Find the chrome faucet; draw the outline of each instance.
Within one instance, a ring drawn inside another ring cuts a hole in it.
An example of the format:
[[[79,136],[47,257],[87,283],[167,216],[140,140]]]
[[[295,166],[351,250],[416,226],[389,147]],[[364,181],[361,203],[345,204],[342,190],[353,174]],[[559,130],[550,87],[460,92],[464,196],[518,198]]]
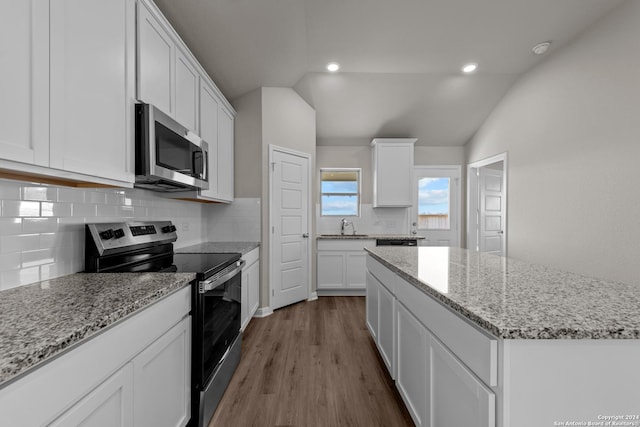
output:
[[[352,229],[352,234],[355,235],[356,233],[356,231],[353,222],[351,221],[346,220],[346,218],[342,218],[341,221],[341,235],[344,235],[345,229],[345,227],[351,225]]]

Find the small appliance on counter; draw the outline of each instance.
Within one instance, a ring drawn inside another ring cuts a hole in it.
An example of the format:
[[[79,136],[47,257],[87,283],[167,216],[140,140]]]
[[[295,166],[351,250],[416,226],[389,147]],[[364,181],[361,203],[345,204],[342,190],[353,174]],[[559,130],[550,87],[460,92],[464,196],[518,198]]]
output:
[[[85,272],[183,272],[196,273],[196,278],[192,285],[192,326],[191,393],[192,405],[190,426],[207,426],[239,362],[241,355],[241,271],[244,264],[239,253],[225,253],[175,254],[172,243],[177,240],[176,227],[169,221],[146,221],[123,223],[95,223],[86,225],[85,242]]]

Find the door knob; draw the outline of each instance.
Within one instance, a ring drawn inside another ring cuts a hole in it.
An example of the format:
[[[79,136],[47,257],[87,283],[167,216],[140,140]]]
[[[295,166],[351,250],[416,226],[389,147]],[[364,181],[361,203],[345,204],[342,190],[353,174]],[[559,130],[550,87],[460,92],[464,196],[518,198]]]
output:
[[[308,238],[309,236],[309,234],[307,233],[305,233],[303,234],[302,235],[303,238]]]

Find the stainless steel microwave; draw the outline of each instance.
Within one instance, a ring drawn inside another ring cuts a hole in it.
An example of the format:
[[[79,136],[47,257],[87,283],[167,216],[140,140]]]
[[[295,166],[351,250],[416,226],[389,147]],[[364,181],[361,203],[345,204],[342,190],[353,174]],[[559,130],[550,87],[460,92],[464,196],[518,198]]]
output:
[[[135,131],[136,135],[135,150],[135,186],[141,188],[157,191],[169,192],[209,188],[208,179],[208,144],[198,136],[181,125],[169,116],[150,104],[135,104]]]

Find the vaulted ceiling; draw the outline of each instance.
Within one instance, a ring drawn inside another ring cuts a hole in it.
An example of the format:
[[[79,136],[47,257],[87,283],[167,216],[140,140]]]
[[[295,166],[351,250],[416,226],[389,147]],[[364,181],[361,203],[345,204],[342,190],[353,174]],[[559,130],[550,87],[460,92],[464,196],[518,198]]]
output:
[[[317,144],[358,144],[376,137],[418,137],[418,144],[437,146],[461,146],[469,140],[517,78],[576,37],[600,17],[619,4],[623,0],[154,0],[226,96],[231,100],[262,86],[293,87],[317,112]],[[531,48],[542,41],[552,41],[551,49],[544,55],[533,55]],[[467,62],[479,63],[478,72],[464,76],[459,69]],[[340,62],[341,70],[334,74],[327,73],[324,66],[331,61]]]

